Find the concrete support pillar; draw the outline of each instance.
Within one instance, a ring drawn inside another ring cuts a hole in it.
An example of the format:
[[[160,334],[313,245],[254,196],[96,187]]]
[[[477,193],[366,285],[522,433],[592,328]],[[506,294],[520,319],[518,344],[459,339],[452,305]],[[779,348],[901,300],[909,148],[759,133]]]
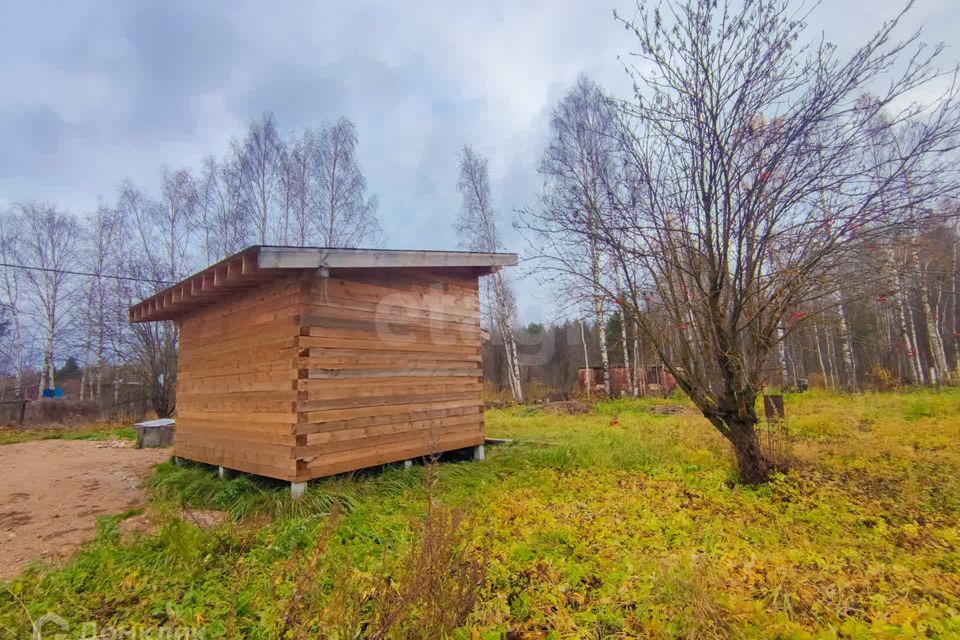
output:
[[[177,456],[172,456],[172,463],[176,466],[182,466],[182,459]]]
[[[485,459],[485,444],[481,444],[473,447],[473,459],[477,461],[481,461]]]
[[[227,474],[227,473],[226,469],[222,466],[218,466],[217,472],[218,478],[222,480],[226,478]]]
[[[302,497],[307,487],[307,482],[291,482],[290,487],[291,497],[296,500]]]
[[[413,461],[411,460],[405,460],[404,463],[404,467],[407,469],[411,468],[413,465]]]

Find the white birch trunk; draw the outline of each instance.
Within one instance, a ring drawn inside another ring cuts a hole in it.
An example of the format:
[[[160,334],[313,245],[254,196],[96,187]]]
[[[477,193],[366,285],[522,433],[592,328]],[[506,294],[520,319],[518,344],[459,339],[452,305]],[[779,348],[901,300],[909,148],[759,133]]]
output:
[[[956,225],[954,229],[954,237],[951,246],[951,259],[950,263],[951,267],[952,291],[952,326],[951,328],[954,341],[954,358],[953,369],[955,377],[960,378],[960,324],[958,324],[958,311],[960,311],[960,289],[958,289],[958,255],[957,246],[960,239],[960,225]]]
[[[626,320],[621,307],[621,336],[623,351],[623,355],[624,371],[627,383],[630,385],[630,394],[635,397],[637,394],[634,377],[631,370],[631,365],[629,356],[628,337],[626,327]]]
[[[821,344],[819,327],[819,323],[815,322],[813,325],[817,357],[823,380],[824,387],[830,389],[832,386],[828,377],[827,368],[826,368]]]
[[[629,356],[629,351],[628,334],[626,326],[627,320],[623,302],[623,293],[620,288],[620,280],[619,271],[614,269],[617,295],[620,302],[620,314],[621,336],[623,355],[623,364],[626,381],[630,386],[630,390],[631,396],[636,397],[637,393],[635,378],[631,372],[631,364]]]
[[[838,377],[836,369],[836,357],[834,347],[834,341],[829,329],[829,326],[824,326],[824,337],[828,370],[830,376],[832,389],[838,389]]]
[[[609,359],[602,293],[599,285],[600,279],[600,258],[595,246],[591,245],[591,266],[593,281],[593,306],[595,320],[597,327],[603,376],[604,389],[608,398],[612,396],[609,371]]]
[[[639,324],[635,320],[634,325],[634,368],[633,366],[634,381],[633,385],[634,389],[634,395],[639,397],[645,395],[646,389],[646,373],[643,365],[641,353],[640,334]]]
[[[910,382],[914,384],[921,384],[923,379],[919,364],[916,346],[912,338],[913,330],[909,323],[910,317],[909,306],[903,286],[902,275],[899,269],[896,269],[895,282],[896,280],[897,318],[901,345],[904,350],[911,379]]]
[[[778,353],[781,375],[782,379],[781,384],[784,389],[789,386],[790,377],[787,354],[785,329],[782,322],[777,326],[778,340]]]
[[[843,302],[841,297],[837,308],[840,317],[841,347],[841,354],[846,374],[848,378],[848,386],[851,391],[857,391],[858,386],[857,381],[857,372],[851,342],[851,333]]]
[[[586,340],[585,327],[585,322],[580,319],[581,337],[581,341],[583,346],[584,356],[584,367],[585,371],[584,378],[584,382],[587,398],[589,398],[591,394],[591,388],[592,384],[591,375],[591,371]]]
[[[516,343],[512,328],[510,305],[505,285],[504,285],[501,273],[496,273],[491,276],[493,279],[495,304],[498,325],[503,339],[508,371],[508,380],[514,400],[523,403],[523,397]]]
[[[917,350],[910,335],[914,332],[909,323],[910,311],[903,294],[903,290],[897,285],[897,322],[900,333],[900,343],[903,348],[907,361],[907,371],[910,376],[910,382],[913,384],[919,384],[924,381],[920,371],[920,364],[917,357]]]
[[[920,279],[920,289],[922,309],[927,335],[928,348],[931,355],[932,365],[936,373],[936,381],[942,381],[948,379],[949,375],[938,318],[938,310],[932,307],[929,300],[930,295],[926,277],[926,269],[921,268],[919,273]]]

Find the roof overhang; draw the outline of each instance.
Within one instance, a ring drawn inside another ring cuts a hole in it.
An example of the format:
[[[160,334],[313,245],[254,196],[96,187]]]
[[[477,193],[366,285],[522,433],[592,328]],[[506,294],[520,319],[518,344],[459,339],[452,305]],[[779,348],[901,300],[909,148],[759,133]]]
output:
[[[306,271],[324,268],[331,270],[348,269],[381,269],[414,268],[470,270],[478,276],[492,273],[504,266],[517,265],[517,254],[499,253],[299,247],[269,246],[252,246],[169,287],[129,308],[130,322],[143,322],[173,319],[198,307],[231,295],[254,288],[267,281],[298,271]]]

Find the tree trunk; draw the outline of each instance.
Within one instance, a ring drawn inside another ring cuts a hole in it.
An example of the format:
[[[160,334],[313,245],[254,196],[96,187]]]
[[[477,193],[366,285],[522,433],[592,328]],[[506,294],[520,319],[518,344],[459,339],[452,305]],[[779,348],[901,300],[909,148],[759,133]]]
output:
[[[815,322],[813,323],[814,338],[816,345],[816,353],[823,380],[824,387],[828,389],[832,388],[828,375],[824,360],[823,352],[821,346],[819,327],[819,323]]]
[[[958,258],[957,246],[960,241],[960,225],[956,225],[954,229],[954,237],[951,246],[951,259],[950,263],[952,284],[952,333],[954,341],[954,365],[953,367],[955,376],[960,378],[960,324],[958,324],[958,311],[960,311],[960,288],[958,288]]]
[[[504,323],[501,330],[504,335],[505,348],[507,353],[508,375],[511,385],[512,394],[517,402],[523,403],[523,396],[516,344],[512,329],[508,324]]]
[[[616,288],[620,310],[620,322],[621,336],[623,355],[623,364],[625,376],[625,381],[630,387],[631,396],[636,397],[637,393],[634,377],[631,374],[631,367],[629,355],[627,324],[625,309],[623,303],[623,293],[620,287],[620,280],[619,271],[615,270]]]
[[[500,273],[496,273],[492,276],[493,280],[495,313],[498,326],[503,337],[508,370],[508,379],[514,399],[519,403],[523,403],[523,396],[516,343],[511,324],[510,305],[506,289]]]
[[[785,329],[782,322],[778,324],[777,330],[779,342],[778,351],[781,379],[781,387],[786,388],[790,386],[790,376],[788,364],[786,337]]]
[[[759,484],[770,480],[771,467],[762,450],[756,430],[756,417],[752,421],[748,419],[731,420],[727,424],[730,431],[729,439],[734,449],[741,481],[747,484]]]
[[[47,329],[44,347],[43,369],[40,376],[38,397],[42,397],[42,393],[45,388],[53,389],[55,385],[55,378],[53,344],[55,333],[54,323],[52,318],[47,318]]]
[[[841,344],[841,352],[846,373],[848,377],[847,386],[850,391],[857,392],[858,386],[856,364],[854,358],[851,341],[851,333],[846,313],[841,299],[837,307],[840,318]]]
[[[99,401],[102,399],[102,389],[103,373],[105,366],[105,361],[101,358],[98,362],[95,384],[95,399]]]
[[[612,396],[609,369],[609,357],[607,345],[607,335],[604,316],[602,298],[600,295],[594,294],[594,313],[597,327],[601,359],[601,365],[603,373],[603,383],[605,392],[608,398]]]
[[[756,428],[759,421],[755,410],[756,395],[749,391],[741,390],[737,392],[727,391],[719,400],[719,406],[704,411],[704,415],[711,421],[733,446],[740,479],[746,484],[758,484],[768,481],[772,468],[760,444]]]
[[[936,373],[937,382],[949,379],[949,371],[947,366],[938,318],[939,300],[936,308],[931,307],[929,288],[927,282],[927,269],[918,266],[920,279],[920,292],[927,336],[928,348],[930,352],[933,368]]]
[[[830,375],[832,389],[838,389],[838,379],[834,342],[829,325],[824,325],[824,334],[828,371]]]
[[[14,310],[13,327],[13,351],[15,360],[14,364],[15,368],[15,399],[22,399],[24,395],[23,383],[24,385],[24,366],[23,343],[21,327],[19,317],[16,310]]]
[[[607,344],[607,338],[603,305],[603,296],[600,284],[601,277],[600,256],[595,243],[592,239],[590,244],[591,262],[591,274],[593,281],[592,301],[595,321],[598,334],[604,389],[608,398],[612,396],[609,371],[609,358]]]
[[[633,367],[635,396],[641,396],[645,395],[646,389],[646,374],[641,355],[640,330],[637,322],[634,320],[634,367]]]
[[[909,323],[909,308],[900,271],[895,267],[896,271],[897,305],[897,317],[902,348],[907,361],[908,369],[911,378],[909,382],[913,384],[922,384],[922,375],[917,357],[917,351],[912,339],[912,328]]]
[[[585,329],[584,327],[585,323],[582,319],[580,322],[581,336],[581,341],[583,346],[584,356],[584,366],[585,370],[584,377],[584,382],[587,398],[590,397],[592,383],[591,378],[591,371],[589,362],[588,351],[585,335]]]

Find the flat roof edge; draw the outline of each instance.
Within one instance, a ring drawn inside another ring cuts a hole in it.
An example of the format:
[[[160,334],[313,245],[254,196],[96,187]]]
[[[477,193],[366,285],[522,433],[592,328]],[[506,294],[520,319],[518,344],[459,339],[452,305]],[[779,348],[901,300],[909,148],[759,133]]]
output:
[[[371,250],[275,247],[266,246],[259,249],[258,266],[262,269],[340,268],[494,268],[516,265],[518,261],[517,254],[500,253],[456,252],[408,250]]]
[[[199,306],[253,287],[287,272],[320,268],[339,269],[393,268],[474,269],[484,275],[518,263],[517,254],[452,251],[358,249],[255,245],[247,248],[182,280],[130,307],[128,311],[129,320],[134,323],[173,319]]]

